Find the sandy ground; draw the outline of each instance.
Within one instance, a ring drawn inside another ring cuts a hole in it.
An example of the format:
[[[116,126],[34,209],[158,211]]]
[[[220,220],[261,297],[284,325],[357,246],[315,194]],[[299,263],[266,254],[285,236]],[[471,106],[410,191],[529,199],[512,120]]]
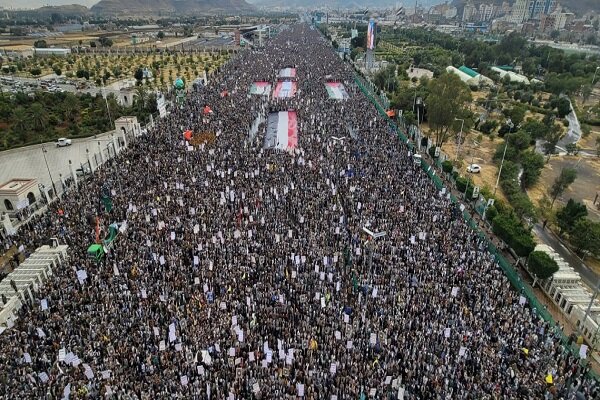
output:
[[[498,168],[493,161],[493,157],[497,145],[504,143],[503,138],[495,138],[492,142],[489,138],[489,136],[483,135],[481,142],[477,144],[474,144],[480,133],[477,131],[473,130],[466,135],[466,139],[460,147],[460,157],[463,161],[460,170],[461,175],[472,178],[474,183],[482,188],[486,186],[493,191],[498,175]],[[443,145],[442,152],[448,155],[449,160],[456,160],[457,146],[455,138],[451,138],[448,142]],[[472,163],[477,164],[481,166],[481,172],[478,174],[471,174],[466,171],[467,166]],[[501,189],[497,189],[496,197],[506,202],[507,201]]]
[[[600,158],[594,157],[562,156],[553,156],[543,169],[540,180],[533,188],[528,191],[530,198],[537,204],[542,196],[547,192],[562,169],[566,167],[576,168],[578,175],[575,181],[556,202],[554,207],[557,208],[563,205],[571,198],[579,202],[583,202],[588,207],[588,217],[595,221],[600,221],[600,211],[593,203],[596,194],[600,194]]]

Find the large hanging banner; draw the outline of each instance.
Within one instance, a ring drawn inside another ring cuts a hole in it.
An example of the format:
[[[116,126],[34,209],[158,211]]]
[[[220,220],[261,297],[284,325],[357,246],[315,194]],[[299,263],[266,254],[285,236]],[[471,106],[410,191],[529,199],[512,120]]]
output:
[[[285,68],[280,70],[279,75],[280,78],[295,78],[296,76],[296,68]]]
[[[293,81],[279,81],[276,86],[273,96],[276,98],[290,98],[295,96],[297,89],[297,82]]]
[[[250,90],[250,94],[259,95],[266,95],[270,92],[271,88],[271,84],[268,82],[260,81],[262,82],[255,82],[251,85]]]
[[[282,112],[271,113],[269,114],[267,124],[267,131],[265,137],[264,148],[275,148],[283,150],[288,150],[296,148],[298,144],[297,116],[295,111],[280,111]]]
[[[326,87],[329,97],[329,98],[334,99],[341,100],[346,99],[349,97],[347,93],[343,84],[339,82],[328,82],[326,83]]]

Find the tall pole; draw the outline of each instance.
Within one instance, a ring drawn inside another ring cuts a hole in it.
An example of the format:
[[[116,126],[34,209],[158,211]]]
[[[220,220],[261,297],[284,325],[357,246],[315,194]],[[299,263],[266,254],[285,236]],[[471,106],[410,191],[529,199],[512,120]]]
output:
[[[501,163],[496,182],[493,193],[493,197],[495,197],[501,174],[506,153],[508,144],[508,135],[510,135],[512,128],[511,126],[507,135],[505,135],[505,145],[502,158]]]
[[[459,134],[457,150],[455,161],[458,160],[460,152],[461,146],[463,129],[464,125],[464,119],[455,118],[456,121],[461,121],[461,126]]]
[[[580,329],[582,329],[582,328],[586,322],[587,318],[589,314],[594,301],[596,298],[600,290],[600,279],[599,279],[595,289],[592,297],[589,303],[584,315],[582,324],[580,324]]]
[[[48,151],[43,147],[42,146],[42,151],[44,159],[47,169],[52,185],[54,193],[54,196],[58,196],[58,194],[56,190],[56,187],[51,174],[48,163],[47,162],[46,154],[44,154]]]
[[[597,72],[600,68],[600,66],[598,67],[596,67],[593,78],[591,86],[592,85],[593,88],[593,84],[594,85],[597,73]]]

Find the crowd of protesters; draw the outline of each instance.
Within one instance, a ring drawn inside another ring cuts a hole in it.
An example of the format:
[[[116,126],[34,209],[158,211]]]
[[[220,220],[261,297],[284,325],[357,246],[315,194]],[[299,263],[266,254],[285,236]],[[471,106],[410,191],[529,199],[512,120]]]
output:
[[[92,178],[51,205],[47,214],[35,217],[8,240],[31,251],[52,236],[69,245],[70,266],[58,271],[37,294],[37,302],[23,306],[13,327],[0,334],[0,398],[27,399],[102,398],[129,399],[439,399],[523,399],[598,398],[598,385],[583,374],[575,356],[568,352],[546,322],[536,315],[512,288],[481,240],[462,220],[445,192],[437,189],[354,83],[352,69],[338,57],[316,29],[299,23],[279,33],[261,49],[242,50],[200,89],[121,153],[101,166]],[[255,120],[273,110],[297,110],[299,147],[285,151],[265,148],[265,123],[254,136],[248,133]],[[254,81],[276,82],[281,68],[296,68],[298,91],[293,98],[281,99],[248,94]],[[124,228],[101,263],[87,257],[86,250],[96,237],[92,222],[97,215],[105,227],[116,221]],[[350,98],[344,100],[330,99],[324,83],[330,79],[343,83]],[[214,133],[214,140],[189,146],[182,133]],[[102,191],[110,193],[114,207],[108,213],[100,200]]]

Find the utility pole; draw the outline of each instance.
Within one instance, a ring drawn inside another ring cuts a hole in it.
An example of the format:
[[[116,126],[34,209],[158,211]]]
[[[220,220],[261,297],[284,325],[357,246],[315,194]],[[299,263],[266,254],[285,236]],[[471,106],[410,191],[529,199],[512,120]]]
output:
[[[495,196],[499,182],[504,162],[508,144],[508,137],[510,134],[514,125],[510,119],[509,118],[508,124],[509,128],[509,132],[505,136],[505,145],[502,158],[501,163],[496,182],[493,193],[493,196]]]
[[[459,157],[462,140],[462,136],[464,124],[465,120],[464,119],[456,118],[455,117],[455,121],[461,121],[461,126],[458,139],[458,143],[457,150],[456,154],[455,161],[458,160]]]

